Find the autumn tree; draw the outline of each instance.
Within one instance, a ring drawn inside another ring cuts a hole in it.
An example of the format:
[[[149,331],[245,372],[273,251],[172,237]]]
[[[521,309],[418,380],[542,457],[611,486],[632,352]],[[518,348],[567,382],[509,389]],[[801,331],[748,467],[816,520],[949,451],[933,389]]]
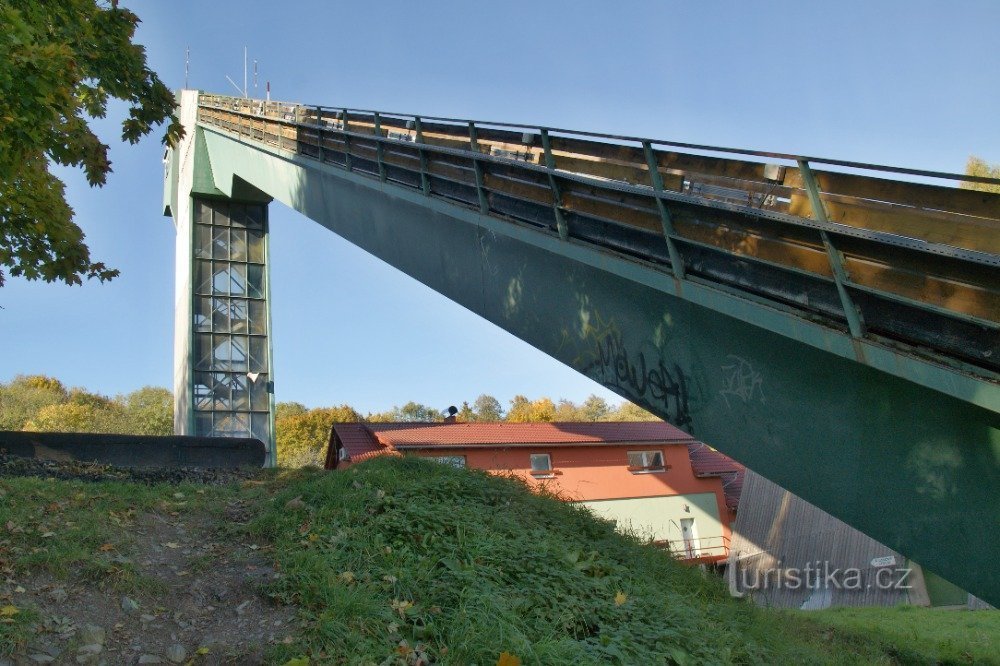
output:
[[[966,175],[990,178],[1000,180],[1000,164],[995,164],[991,165],[984,160],[975,156],[970,156],[967,162],[965,173]],[[1000,194],[1000,183],[984,183],[969,181],[964,181],[960,184],[962,188],[982,191]]]
[[[323,466],[332,425],[336,423],[362,421],[362,416],[347,404],[331,408],[319,408],[291,414],[286,410],[286,415],[275,421],[277,457],[278,465],[284,467],[299,467],[309,465]]]
[[[75,432],[142,435],[169,435],[173,433],[173,397],[169,390],[158,387],[144,387],[130,393],[112,398],[78,388],[66,391],[58,381],[47,378],[27,378],[34,380],[45,380],[47,390],[61,399],[47,402],[34,411],[17,429],[44,432]],[[6,387],[0,386],[0,395]],[[11,385],[16,386],[19,382],[15,380]]]
[[[555,412],[553,417],[553,421],[560,422],[572,422],[584,420],[579,407],[576,403],[567,399],[560,399],[555,407]]]
[[[121,411],[112,404],[103,405],[95,401],[58,403],[44,407],[26,423],[24,429],[28,431],[41,432],[102,433],[119,434],[130,434],[119,432],[122,419]]]
[[[275,417],[276,421],[285,418],[305,414],[308,410],[305,405],[297,402],[278,402],[275,407]]]
[[[615,410],[608,415],[604,420],[609,421],[660,421],[659,417],[631,402],[625,401]]]
[[[40,375],[18,376],[8,383],[0,385],[0,430],[20,430],[43,408],[68,401],[69,393],[60,380]]]
[[[525,396],[517,395],[511,401],[511,406],[508,412],[507,421],[523,423],[538,422],[551,422],[555,419],[556,407],[550,398],[544,397],[534,401],[528,400]]]
[[[476,414],[467,401],[463,401],[462,405],[457,414],[457,420],[461,422],[471,422],[476,420]]]
[[[581,420],[588,421],[601,421],[606,419],[611,412],[611,408],[605,399],[592,393],[583,403],[579,408]]]
[[[173,434],[173,393],[166,388],[147,386],[115,399],[123,408],[129,434],[156,435],[168,435]]]
[[[402,406],[396,406],[391,410],[385,412],[369,413],[365,420],[371,422],[434,422],[443,421],[444,415],[440,410],[411,400]]]
[[[133,144],[159,124],[171,119],[163,142],[174,144],[183,131],[173,112],[176,101],[167,86],[147,67],[144,47],[131,43],[139,18],[113,0],[61,0],[55,3],[38,0],[0,0],[0,217],[0,286],[6,268],[12,276],[80,284],[83,278],[112,279],[119,272],[92,260],[81,229],[74,221],[73,212],[65,200],[63,183],[49,172],[51,163],[82,168],[91,186],[103,185],[111,169],[108,148],[90,129],[88,121],[105,116],[109,100],[118,99],[128,103],[128,118],[123,121],[121,139]]]

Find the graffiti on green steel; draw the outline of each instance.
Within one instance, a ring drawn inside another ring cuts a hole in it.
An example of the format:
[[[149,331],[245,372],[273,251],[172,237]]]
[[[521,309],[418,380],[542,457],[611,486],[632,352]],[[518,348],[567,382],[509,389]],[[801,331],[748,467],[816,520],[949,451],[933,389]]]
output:
[[[726,375],[723,388],[719,392],[728,407],[732,407],[729,398],[740,399],[743,403],[747,403],[757,397],[762,404],[766,402],[763,391],[763,377],[761,373],[755,370],[752,364],[745,358],[730,354],[727,358],[729,363],[722,365],[721,369]]]
[[[613,327],[606,327],[601,331],[592,331],[588,337],[594,346],[586,356],[582,371],[604,385],[620,393],[629,396],[632,401],[658,414],[676,426],[689,428],[693,425],[689,407],[689,378],[677,363],[671,363],[655,352],[634,351],[629,349],[620,332]]]

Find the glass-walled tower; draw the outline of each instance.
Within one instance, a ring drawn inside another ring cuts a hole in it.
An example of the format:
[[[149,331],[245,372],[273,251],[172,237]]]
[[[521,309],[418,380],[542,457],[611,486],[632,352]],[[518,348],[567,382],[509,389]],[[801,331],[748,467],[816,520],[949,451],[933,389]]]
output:
[[[270,377],[270,360],[267,270],[267,206],[259,203],[245,203],[193,197],[192,264],[192,368],[193,434],[207,436],[256,437],[271,447],[273,426],[271,422],[273,387]]]
[[[208,148],[204,129],[198,124],[199,92],[185,89],[178,94],[178,113],[186,132],[178,144],[164,153],[164,213],[172,217],[175,227],[174,430],[177,435],[259,438],[267,448],[267,466],[276,464],[274,425],[274,387],[270,332],[267,207],[273,198],[230,172],[226,155],[215,155],[216,165]]]

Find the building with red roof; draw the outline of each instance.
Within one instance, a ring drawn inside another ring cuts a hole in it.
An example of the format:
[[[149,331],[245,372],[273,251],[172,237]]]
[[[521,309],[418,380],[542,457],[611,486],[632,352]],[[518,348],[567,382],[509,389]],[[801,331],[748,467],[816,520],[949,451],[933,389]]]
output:
[[[584,505],[600,516],[616,521],[619,526],[671,549],[677,556],[692,562],[722,562],[727,556],[745,468],[666,422],[585,422],[559,423],[449,422],[441,423],[344,423],[333,425],[326,463],[327,469],[338,469],[381,455],[413,455],[430,458],[446,464],[516,475],[533,488],[544,488],[567,500]]]

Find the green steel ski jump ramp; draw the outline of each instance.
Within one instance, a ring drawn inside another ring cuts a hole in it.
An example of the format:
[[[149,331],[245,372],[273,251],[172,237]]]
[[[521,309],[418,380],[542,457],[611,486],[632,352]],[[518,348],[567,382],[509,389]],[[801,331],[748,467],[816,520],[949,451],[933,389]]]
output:
[[[273,446],[273,404],[267,284],[267,202],[278,200],[562,362],[700,438],[794,493],[995,605],[1000,599],[1000,195],[958,188],[957,181],[997,181],[800,156],[729,149],[529,126],[239,99],[182,91],[180,111],[189,134],[166,158],[165,207],[177,226],[176,427],[178,434],[255,436]],[[942,185],[898,181],[902,175]]]

